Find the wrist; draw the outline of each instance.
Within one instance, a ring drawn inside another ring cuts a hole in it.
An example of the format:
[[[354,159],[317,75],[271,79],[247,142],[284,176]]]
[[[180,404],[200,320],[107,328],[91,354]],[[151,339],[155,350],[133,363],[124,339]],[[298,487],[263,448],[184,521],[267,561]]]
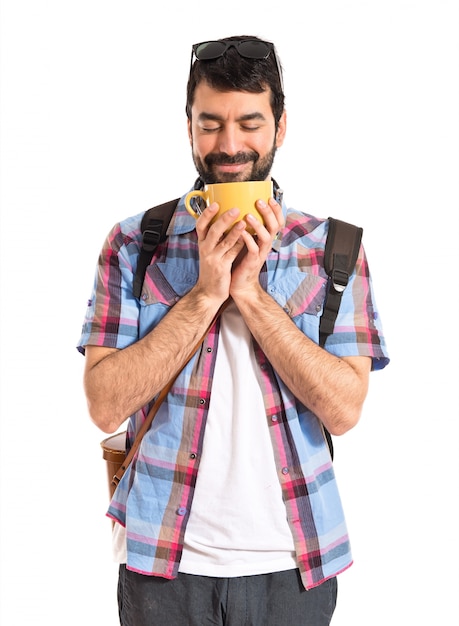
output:
[[[218,295],[214,293],[209,293],[199,282],[189,291],[188,296],[192,301],[197,314],[200,313],[206,314],[207,313],[211,316],[215,314],[227,298]]]
[[[258,308],[263,306],[263,300],[268,297],[266,293],[262,288],[258,281],[254,284],[245,285],[243,288],[234,289],[230,291],[230,295],[240,310],[254,308]]]

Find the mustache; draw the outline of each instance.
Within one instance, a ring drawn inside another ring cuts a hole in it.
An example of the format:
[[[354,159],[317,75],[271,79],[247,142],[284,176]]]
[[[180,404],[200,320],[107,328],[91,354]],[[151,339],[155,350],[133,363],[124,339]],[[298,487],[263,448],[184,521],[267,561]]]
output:
[[[204,160],[208,168],[214,165],[229,164],[243,164],[251,162],[257,163],[260,155],[254,151],[250,151],[248,152],[239,152],[232,156],[225,153],[211,153],[207,155]]]

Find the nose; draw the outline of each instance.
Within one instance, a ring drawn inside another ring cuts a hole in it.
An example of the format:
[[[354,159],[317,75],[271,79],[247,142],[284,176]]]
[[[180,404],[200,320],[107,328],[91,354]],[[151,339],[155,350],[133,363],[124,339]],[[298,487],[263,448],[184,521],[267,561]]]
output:
[[[219,133],[219,151],[227,154],[231,156],[236,154],[243,149],[240,131],[236,128],[232,126],[228,125]]]

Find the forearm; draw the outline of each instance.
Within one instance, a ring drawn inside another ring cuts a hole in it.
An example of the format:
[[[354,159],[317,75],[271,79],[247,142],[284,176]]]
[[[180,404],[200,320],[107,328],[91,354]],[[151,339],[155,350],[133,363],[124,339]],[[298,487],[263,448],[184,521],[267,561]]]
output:
[[[337,435],[342,434],[354,426],[358,421],[367,391],[370,361],[356,356],[360,368],[354,368],[349,362],[330,354],[304,335],[275,301],[260,288],[234,298],[236,303],[252,334],[283,381],[293,394],[306,406],[319,417],[330,433]]]
[[[185,362],[211,322],[219,306],[218,302],[212,301],[196,288],[178,302],[152,331],[134,344],[122,350],[110,350],[99,357],[100,352],[94,351],[95,357],[87,349],[87,362],[84,382],[90,415],[95,423],[105,432],[114,432],[124,420],[149,402],[182,368]]]

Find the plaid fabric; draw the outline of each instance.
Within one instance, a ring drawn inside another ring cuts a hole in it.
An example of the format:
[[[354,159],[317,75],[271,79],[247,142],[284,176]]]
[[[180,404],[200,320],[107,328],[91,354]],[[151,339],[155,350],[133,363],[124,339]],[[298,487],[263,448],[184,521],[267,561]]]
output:
[[[127,568],[141,573],[172,578],[177,575],[185,531],[199,465],[207,413],[212,397],[212,378],[218,342],[219,324],[218,320],[199,351],[182,371],[119,485],[107,514],[127,528]],[[319,419],[295,398],[279,378],[259,347],[255,346],[259,380],[265,402],[266,416],[288,518],[295,544],[298,564],[305,588],[311,588],[349,567],[352,562],[349,540],[332,464]],[[89,303],[78,348],[83,354],[85,345],[101,345],[123,349],[148,333],[177,301],[191,289],[198,277],[198,250],[193,218],[185,211],[182,199],[169,228],[169,238],[157,250],[154,261],[148,268],[140,301],[133,297],[132,287],[141,238],[140,229],[141,214],[117,224],[108,235],[100,255],[92,296]],[[289,209],[281,238],[275,241],[260,279],[264,288],[289,315],[300,330],[318,344],[319,322],[327,285],[323,259],[328,222]],[[326,349],[339,357],[360,355],[372,357],[373,369],[382,369],[389,361],[374,298],[365,253],[361,248],[355,271],[344,294],[334,333],[327,341]],[[128,447],[148,412],[148,406],[129,418]]]

